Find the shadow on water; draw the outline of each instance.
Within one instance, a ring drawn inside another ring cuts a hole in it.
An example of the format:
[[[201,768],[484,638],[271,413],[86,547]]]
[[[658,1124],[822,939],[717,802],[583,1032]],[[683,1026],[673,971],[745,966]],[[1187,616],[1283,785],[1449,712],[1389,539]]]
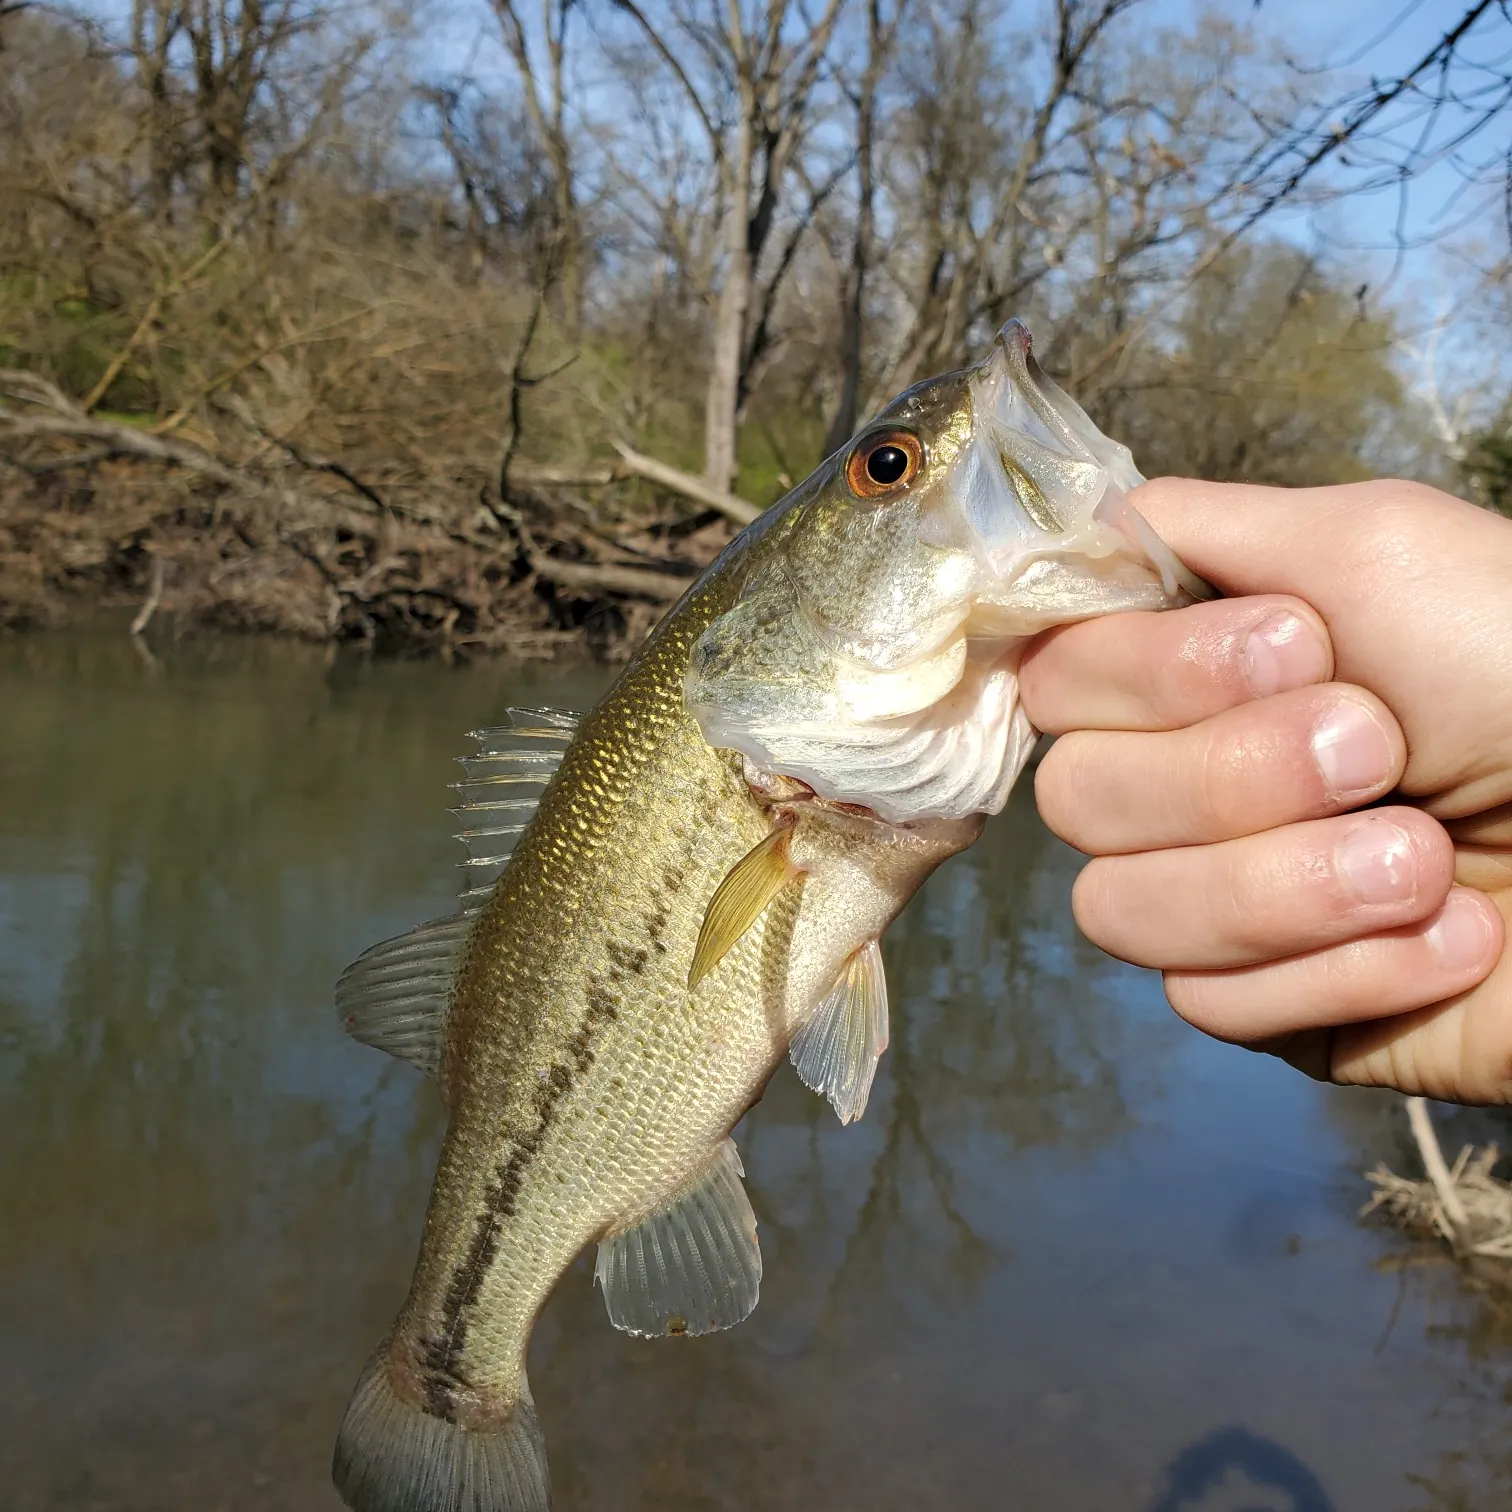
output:
[[[1236,1426],[1218,1430],[1180,1452],[1168,1467],[1166,1484],[1147,1512],[1340,1512],[1310,1468],[1283,1446]]]
[[[617,1336],[580,1261],[545,1311],[530,1358],[562,1512],[1045,1507],[1061,1512],[1315,1512],[1326,1479],[1342,1512],[1431,1512],[1498,1502],[1423,1501],[1424,1488],[1504,1485],[1476,1447],[1505,1429],[1504,1345],[1452,1334],[1473,1316],[1450,1297],[1398,1296],[1391,1238],[1354,1223],[1366,1115],[1272,1063],[1199,1040],[1171,1019],[1152,980],[1093,951],[1072,929],[1066,902],[1077,859],[1041,828],[1023,792],[973,851],[942,869],[887,937],[893,1033],[864,1121],[847,1130],[785,1070],[738,1130],[764,1247],[762,1306],[740,1330],[682,1344]],[[0,639],[0,1447],[5,1512],[336,1512],[326,1478],[331,1439],[354,1374],[399,1305],[413,1260],[442,1115],[430,1084],[340,1035],[329,1002],[334,976],[365,945],[449,908],[458,876],[443,809],[462,735],[516,701],[585,706],[605,680],[602,671],[380,664],[284,644],[214,641],[165,648],[148,668],[120,637]]]

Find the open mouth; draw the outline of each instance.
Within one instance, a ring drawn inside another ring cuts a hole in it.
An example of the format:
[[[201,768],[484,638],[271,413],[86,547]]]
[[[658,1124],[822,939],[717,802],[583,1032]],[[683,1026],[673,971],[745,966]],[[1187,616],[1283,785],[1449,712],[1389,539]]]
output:
[[[1128,449],[1104,436],[1076,403],[1045,376],[1032,357],[1029,333],[1018,321],[1007,323],[972,383],[973,410],[979,430],[977,499],[967,504],[992,579],[973,612],[971,628],[979,633],[1032,634],[1051,625],[1113,612],[1160,609],[1212,596],[1213,590],[1180,562],[1127,499],[1127,493],[1143,481]]]

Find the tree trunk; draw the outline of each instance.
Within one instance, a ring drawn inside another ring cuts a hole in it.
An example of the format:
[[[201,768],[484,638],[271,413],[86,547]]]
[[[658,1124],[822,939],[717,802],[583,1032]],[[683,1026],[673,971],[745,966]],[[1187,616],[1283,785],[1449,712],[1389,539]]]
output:
[[[840,341],[841,383],[837,405],[823,448],[826,456],[843,446],[855,429],[860,393],[865,282],[874,226],[874,178],[873,145],[875,101],[882,61],[880,0],[871,0],[868,9],[868,60],[857,103],[858,212],[852,247],[852,256],[842,292],[842,325]]]
[[[704,475],[710,486],[724,492],[732,491],[737,469],[736,458],[737,415],[747,313],[750,307],[752,268],[749,245],[750,192],[754,152],[755,101],[748,85],[743,82],[740,120],[727,197],[725,270],[718,301],[706,410]]]

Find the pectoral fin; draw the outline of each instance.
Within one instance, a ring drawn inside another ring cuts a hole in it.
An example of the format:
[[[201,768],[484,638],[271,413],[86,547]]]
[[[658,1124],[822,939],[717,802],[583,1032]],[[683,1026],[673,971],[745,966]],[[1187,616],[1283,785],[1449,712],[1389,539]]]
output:
[[[834,987],[793,1037],[789,1055],[800,1079],[813,1090],[827,1097],[844,1125],[862,1117],[878,1063],[889,1039],[887,990],[879,943],[873,939],[850,957]]]
[[[711,897],[700,931],[688,977],[688,990],[693,990],[757,920],[783,886],[800,872],[790,859],[790,829],[776,829],[752,849],[732,868]]]
[[[762,1271],[755,1217],[742,1183],[743,1169],[732,1140],[724,1140],[699,1178],[665,1208],[629,1230],[600,1242],[595,1271],[611,1322],[622,1330],[645,1337],[706,1334],[742,1322],[756,1305]]]

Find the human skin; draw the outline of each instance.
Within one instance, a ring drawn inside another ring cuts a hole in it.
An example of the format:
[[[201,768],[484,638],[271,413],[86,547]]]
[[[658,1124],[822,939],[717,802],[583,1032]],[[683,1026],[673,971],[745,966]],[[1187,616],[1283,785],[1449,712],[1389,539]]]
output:
[[[1072,893],[1076,919],[1089,938],[1119,958],[1160,970],[1175,1011],[1208,1034],[1277,1054],[1316,1077],[1472,1103],[1512,1102],[1512,954],[1506,946],[1512,909],[1512,523],[1424,486],[1391,480],[1301,491],[1162,478],[1139,489],[1132,500],[1179,556],[1227,597],[1165,614],[1120,615],[1064,628],[1035,641],[1021,668],[1021,699],[1034,724],[1058,737],[1037,769],[1036,796],[1049,828],[1091,857]]]

